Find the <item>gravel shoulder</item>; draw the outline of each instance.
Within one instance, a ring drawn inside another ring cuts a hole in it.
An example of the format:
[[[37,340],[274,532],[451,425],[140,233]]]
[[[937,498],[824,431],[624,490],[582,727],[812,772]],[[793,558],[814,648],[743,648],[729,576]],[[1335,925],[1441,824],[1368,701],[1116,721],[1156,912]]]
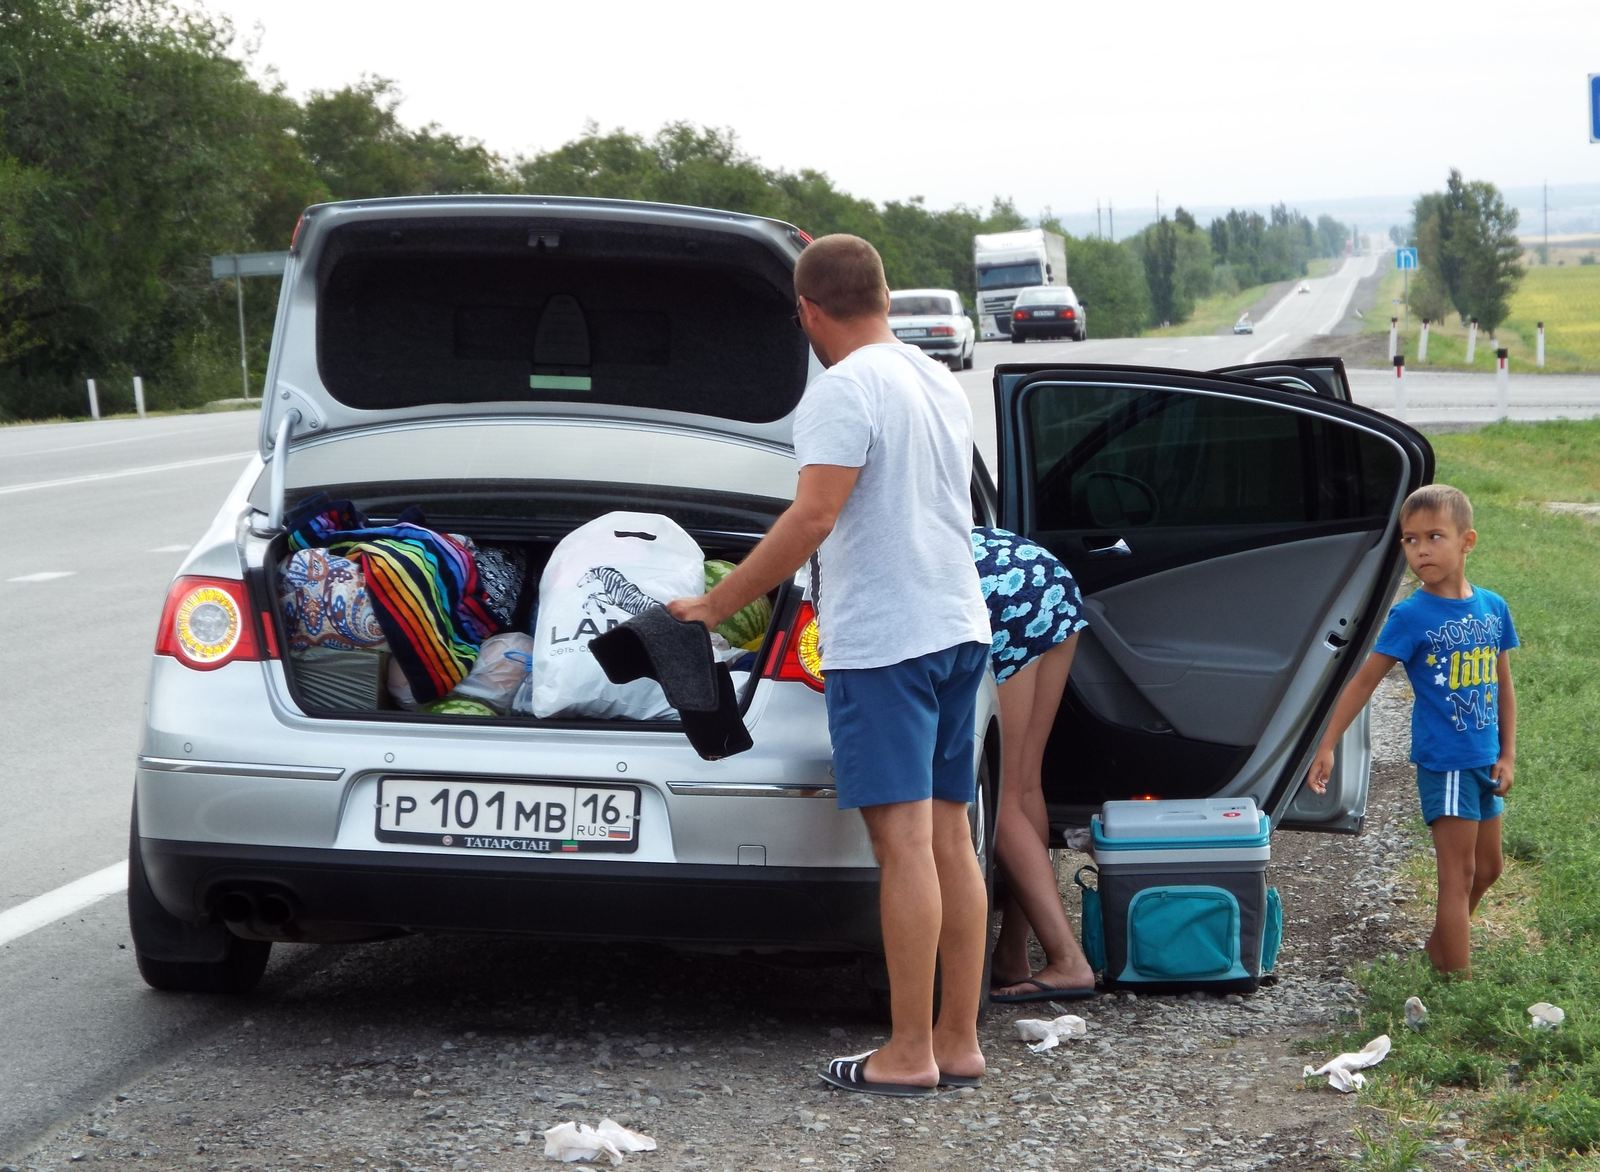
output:
[[[1356,1100],[1300,1078],[1312,1041],[1335,1029],[1359,996],[1346,974],[1363,960],[1417,946],[1425,904],[1396,877],[1407,854],[1424,847],[1408,765],[1404,681],[1391,676],[1373,704],[1373,739],[1378,751],[1366,830],[1357,837],[1283,833],[1275,838],[1269,879],[1282,893],[1287,920],[1277,982],[1248,997],[1115,995],[1063,1006],[994,1007],[982,1029],[991,1069],[983,1087],[916,1102],[843,1094],[821,1085],[814,1072],[827,1056],[869,1048],[884,1031],[854,972],[651,951],[470,940],[403,940],[346,949],[306,949],[273,967],[260,994],[237,1002],[237,1015],[196,1049],[151,1068],[0,1167],[33,1172],[97,1164],[114,1168],[488,1170],[546,1167],[540,1131],[569,1119],[595,1125],[605,1115],[656,1138],[659,1151],[627,1156],[623,1166],[644,1169],[1191,1169],[1339,1169],[1359,1150],[1351,1129],[1364,1121]],[[1071,1011],[1088,1020],[1088,1035],[1036,1056],[1016,1039],[1014,1020]]]

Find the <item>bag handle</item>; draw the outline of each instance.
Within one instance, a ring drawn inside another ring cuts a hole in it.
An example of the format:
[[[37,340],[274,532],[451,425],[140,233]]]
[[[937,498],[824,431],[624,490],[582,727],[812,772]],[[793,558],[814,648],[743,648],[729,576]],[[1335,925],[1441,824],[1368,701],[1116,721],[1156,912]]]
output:
[[[1081,888],[1088,890],[1098,890],[1098,871],[1097,867],[1091,864],[1085,864],[1077,869],[1073,877],[1074,882]],[[1095,876],[1095,885],[1092,889],[1083,881],[1082,877],[1085,871],[1092,872]]]

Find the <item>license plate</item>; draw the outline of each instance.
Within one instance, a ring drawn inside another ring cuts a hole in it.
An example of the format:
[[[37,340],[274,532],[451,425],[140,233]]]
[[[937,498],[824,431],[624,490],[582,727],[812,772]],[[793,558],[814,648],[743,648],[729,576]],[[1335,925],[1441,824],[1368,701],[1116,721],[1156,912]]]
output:
[[[1031,312],[1031,316],[1037,318],[1052,318],[1057,316],[1057,311],[1053,310],[1035,310]]]
[[[471,779],[383,778],[379,782],[376,836],[380,841],[417,843],[461,849],[481,849],[543,853],[633,852],[637,845],[640,804],[639,787],[549,781],[532,783]]]
[[[897,337],[904,338],[920,338],[928,336],[926,328],[904,328],[894,331]]]

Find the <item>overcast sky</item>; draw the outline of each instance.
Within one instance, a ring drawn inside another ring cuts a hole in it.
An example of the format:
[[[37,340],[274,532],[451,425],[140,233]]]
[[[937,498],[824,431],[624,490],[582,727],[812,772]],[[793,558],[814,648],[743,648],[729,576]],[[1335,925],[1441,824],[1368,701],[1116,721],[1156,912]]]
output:
[[[805,3],[486,0],[375,5],[365,0],[187,0],[232,21],[259,77],[270,66],[296,98],[376,73],[399,84],[402,120],[479,140],[505,156],[537,154],[582,135],[586,121],[647,135],[672,120],[733,129],[745,150],[769,167],[820,169],[847,193],[881,202],[920,195],[935,209],[1011,196],[1024,214],[1093,212],[1098,198],[1123,208],[1226,205],[1410,193],[1441,188],[1450,166],[1504,187],[1600,181],[1600,145],[1588,142],[1587,74],[1600,71],[1600,0],[1487,0],[1199,3],[1164,0],[969,0],[965,3],[809,0]]]

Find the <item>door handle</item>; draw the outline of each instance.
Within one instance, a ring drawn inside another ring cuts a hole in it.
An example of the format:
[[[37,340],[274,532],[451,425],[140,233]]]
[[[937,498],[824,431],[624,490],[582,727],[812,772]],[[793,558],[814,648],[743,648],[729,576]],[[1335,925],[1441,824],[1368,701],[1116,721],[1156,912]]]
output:
[[[1098,547],[1090,546],[1086,550],[1091,557],[1132,556],[1132,551],[1125,539],[1119,537],[1112,543]]]

